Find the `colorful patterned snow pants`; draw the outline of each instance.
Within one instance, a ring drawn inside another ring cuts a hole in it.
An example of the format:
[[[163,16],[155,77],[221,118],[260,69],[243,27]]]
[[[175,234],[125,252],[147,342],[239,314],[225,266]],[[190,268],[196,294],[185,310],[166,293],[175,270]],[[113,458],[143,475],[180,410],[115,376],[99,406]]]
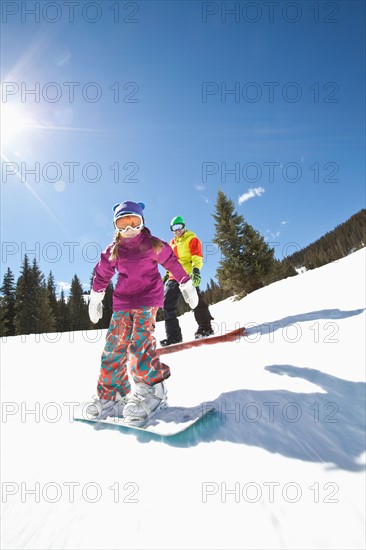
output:
[[[131,376],[134,382],[144,382],[149,385],[153,385],[169,377],[170,373],[169,367],[161,362],[155,351],[156,341],[153,335],[157,311],[157,307],[143,307],[124,311],[119,311],[113,313],[107,334],[105,347],[101,359],[101,368],[97,388],[99,399],[114,399],[117,391],[123,396],[130,392],[131,388],[127,368],[128,361]]]

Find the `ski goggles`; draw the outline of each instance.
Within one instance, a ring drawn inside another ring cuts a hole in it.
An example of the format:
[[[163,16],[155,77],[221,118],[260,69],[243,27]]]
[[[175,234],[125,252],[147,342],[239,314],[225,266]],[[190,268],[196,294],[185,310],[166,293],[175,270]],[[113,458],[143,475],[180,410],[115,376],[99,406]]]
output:
[[[123,233],[130,229],[134,231],[140,230],[144,225],[142,217],[138,215],[132,214],[128,214],[124,216],[117,218],[114,223],[116,228],[118,232]],[[118,221],[118,226],[116,225]]]
[[[174,231],[179,231],[183,229],[184,229],[185,225],[181,223],[176,223],[178,224],[174,224],[170,226],[171,231],[176,232]]]

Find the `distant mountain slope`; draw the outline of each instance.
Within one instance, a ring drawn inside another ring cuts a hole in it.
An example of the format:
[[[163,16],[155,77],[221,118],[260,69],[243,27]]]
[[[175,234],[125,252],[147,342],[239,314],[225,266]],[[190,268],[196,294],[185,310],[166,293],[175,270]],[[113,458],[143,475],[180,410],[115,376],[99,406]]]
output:
[[[308,269],[313,269],[344,257],[351,253],[364,247],[366,243],[366,209],[362,209],[357,213],[352,216],[346,221],[324,235],[313,243],[288,257],[284,261],[288,262],[292,267],[297,268],[305,267]]]

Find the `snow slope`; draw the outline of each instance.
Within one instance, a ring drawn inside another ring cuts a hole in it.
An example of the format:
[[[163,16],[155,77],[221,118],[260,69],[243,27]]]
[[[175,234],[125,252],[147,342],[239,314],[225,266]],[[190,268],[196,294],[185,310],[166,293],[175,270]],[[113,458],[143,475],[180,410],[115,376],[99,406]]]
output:
[[[211,307],[217,330],[224,331],[246,324],[248,335],[236,342],[196,348],[163,357],[173,372],[168,384],[170,404],[189,407],[208,401],[216,402],[216,414],[177,437],[167,438],[119,429],[72,422],[72,403],[88,400],[95,390],[105,330],[8,338],[2,345],[1,380],[2,402],[2,549],[105,549],[144,548],[323,549],[364,548],[365,478],[365,248],[337,262],[270,285],[237,302],[228,299]],[[196,327],[192,312],[180,318],[185,340],[191,339]],[[157,340],[164,336],[163,323],[157,324]]]

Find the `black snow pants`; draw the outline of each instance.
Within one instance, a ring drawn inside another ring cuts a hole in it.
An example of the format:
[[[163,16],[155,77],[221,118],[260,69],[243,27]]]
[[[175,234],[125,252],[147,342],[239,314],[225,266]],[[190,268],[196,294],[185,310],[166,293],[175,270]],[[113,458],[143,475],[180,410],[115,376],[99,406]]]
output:
[[[169,280],[165,283],[164,292],[164,314],[166,334],[167,338],[178,339],[182,337],[181,331],[177,315],[177,311],[179,300],[181,295],[178,282],[174,280]],[[199,329],[207,331],[211,330],[211,321],[213,318],[210,313],[208,306],[202,295],[201,291],[197,288],[199,298],[199,302],[197,306],[194,310],[194,315]]]

